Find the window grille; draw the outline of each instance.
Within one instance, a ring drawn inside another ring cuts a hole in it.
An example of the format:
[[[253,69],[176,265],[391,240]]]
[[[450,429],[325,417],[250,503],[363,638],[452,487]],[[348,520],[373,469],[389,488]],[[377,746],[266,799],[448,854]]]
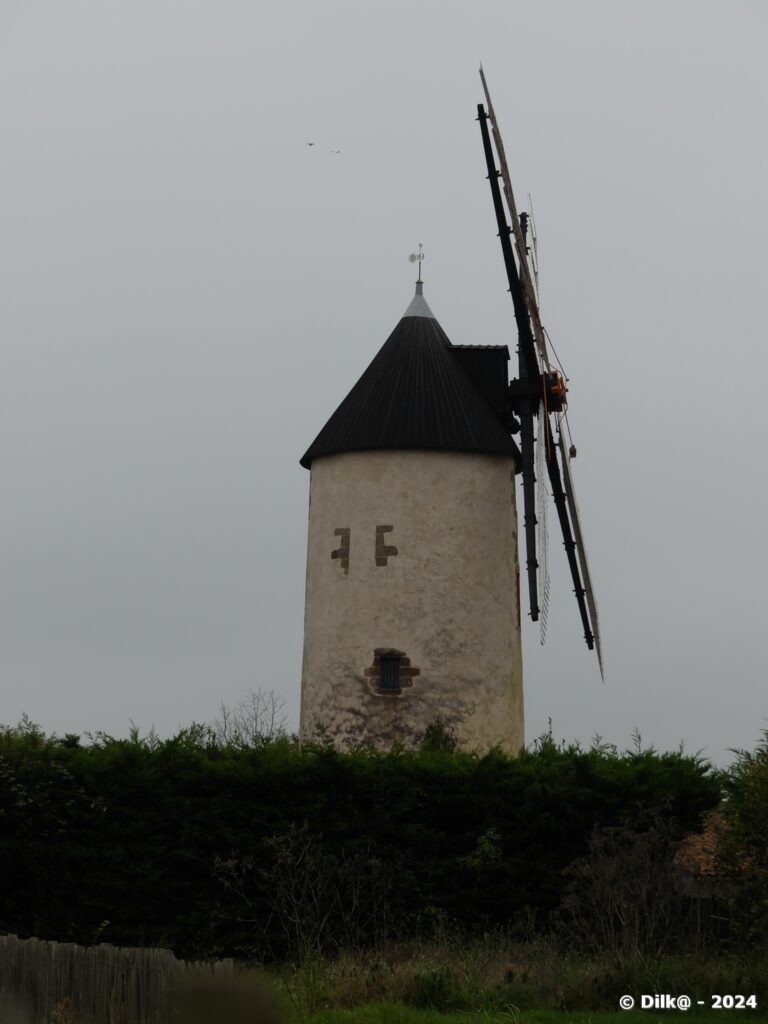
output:
[[[380,670],[379,685],[380,689],[390,691],[398,691],[401,689],[400,676],[400,656],[382,656],[380,659]]]

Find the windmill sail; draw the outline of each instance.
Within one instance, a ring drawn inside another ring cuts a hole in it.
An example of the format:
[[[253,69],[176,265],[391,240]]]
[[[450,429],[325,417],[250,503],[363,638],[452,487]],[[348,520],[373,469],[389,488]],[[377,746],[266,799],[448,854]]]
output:
[[[602,657],[595,599],[584,548],[567,449],[555,441],[554,428],[559,428],[558,416],[566,407],[567,379],[550,364],[547,347],[547,335],[541,321],[538,302],[538,256],[535,226],[529,213],[518,213],[510,179],[504,148],[483,70],[480,73],[488,109],[479,103],[478,114],[498,231],[517,326],[518,340],[518,376],[508,386],[508,409],[519,419],[524,532],[531,619],[540,621],[540,636],[542,644],[546,636],[549,598],[546,509],[549,483],[557,514],[587,646],[596,649],[602,676]]]
[[[601,677],[604,681],[604,671],[601,640],[596,602],[589,569],[575,494],[570,463],[570,456],[561,431],[559,441],[566,496],[568,501],[570,517],[576,542],[576,551],[580,567],[594,640],[594,644],[600,669]]]
[[[583,584],[580,569],[580,559],[577,553],[578,546],[574,535],[567,494],[563,485],[563,478],[557,456],[557,446],[554,440],[550,418],[545,412],[540,417],[544,435],[543,442],[545,450],[547,469],[552,488],[552,492],[560,524],[564,545],[584,631],[585,641],[591,650],[594,646],[594,637],[586,601],[586,590]]]
[[[548,556],[549,540],[547,518],[547,512],[550,496],[547,484],[545,461],[545,446],[539,442],[536,451],[537,513],[537,552],[539,577],[538,581],[540,602],[540,644],[544,645],[547,633],[550,589],[550,578],[548,566]]]
[[[521,470],[523,486],[523,525],[526,549],[526,568],[528,581],[530,614],[533,621],[539,620],[539,610],[536,547],[536,493],[534,419],[541,400],[539,385],[541,374],[532,331],[529,310],[510,239],[510,230],[505,213],[488,125],[489,117],[480,103],[478,114],[498,231],[518,332],[518,353],[519,377],[521,385],[517,411],[519,415],[522,463]]]
[[[529,220],[530,222],[531,244],[528,255],[529,259],[529,268],[534,289],[537,308],[540,308],[539,275],[538,237],[536,228],[532,197],[529,192],[528,197]],[[543,329],[544,337],[548,340],[546,329]]]
[[[535,344],[543,367],[550,367],[547,351],[545,333],[541,323],[536,296],[537,289],[529,264],[527,247],[515,201],[501,134],[497,123],[484,72],[481,66],[480,73],[488,109],[488,115],[497,152],[505,197],[510,214],[522,279],[532,324]]]

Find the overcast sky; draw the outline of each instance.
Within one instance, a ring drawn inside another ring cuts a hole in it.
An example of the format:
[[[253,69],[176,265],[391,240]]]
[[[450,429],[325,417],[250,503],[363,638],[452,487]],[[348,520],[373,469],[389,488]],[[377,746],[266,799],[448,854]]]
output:
[[[293,726],[298,722],[309,475],[297,460],[395,325],[412,296],[414,272],[406,257],[423,241],[425,297],[454,343],[514,344],[515,336],[476,117],[483,59],[518,196],[533,194],[539,236],[543,318],[570,378],[569,420],[579,452],[574,470],[605,644],[606,683],[585,645],[561,547],[552,546],[553,596],[546,647],[529,620],[523,631],[527,738],[552,726],[556,736],[588,742],[595,733],[624,746],[635,727],[656,747],[696,750],[727,764],[729,747],[753,746],[768,722],[766,674],[766,318],[768,7],[761,0],[602,2],[254,2],[250,0],[3,0],[0,4],[0,416],[0,722],[13,723],[25,710],[48,730],[127,732],[130,718],[165,735],[260,687],[284,693]]]

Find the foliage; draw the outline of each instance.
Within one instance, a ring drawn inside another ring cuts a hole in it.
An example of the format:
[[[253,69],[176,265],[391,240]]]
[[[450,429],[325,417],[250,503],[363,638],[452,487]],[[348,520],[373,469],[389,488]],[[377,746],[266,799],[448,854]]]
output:
[[[768,932],[768,729],[754,751],[736,751],[736,760],[729,771],[726,790],[727,800],[724,806],[726,826],[720,845],[720,869],[728,878],[726,890],[729,897],[737,937],[747,941],[758,940]]]
[[[676,947],[691,948],[701,938],[695,930],[692,909],[680,883],[682,874],[673,860],[677,846],[673,822],[660,818],[647,827],[637,830],[630,827],[603,826],[594,830],[586,855],[573,863],[565,872],[568,881],[563,902],[563,919],[566,935],[578,948],[614,956],[658,956]]]
[[[433,1010],[407,1007],[394,1003],[377,1003],[349,1010],[337,1009],[327,1009],[308,1018],[308,1024],[649,1024],[649,1019],[656,1021],[663,1019],[660,1015],[649,1018],[649,1011],[637,1010],[626,1012],[615,1010],[606,1010],[599,1012],[585,1010],[575,1013],[571,1011],[529,1009],[525,1010],[512,1006],[490,1013],[484,1009],[444,1013]],[[686,1013],[686,1022],[712,1021],[720,1019],[715,1013]],[[763,1013],[756,1016],[750,1010],[749,1017],[751,1024],[760,1024],[768,1019]]]
[[[364,947],[454,924],[478,933],[525,920],[542,928],[563,899],[565,869],[587,853],[594,827],[647,827],[659,814],[677,823],[678,832],[690,831],[720,798],[721,781],[708,764],[695,756],[636,749],[621,753],[599,746],[586,750],[545,737],[515,759],[496,750],[484,756],[447,750],[444,741],[416,750],[338,752],[325,741],[299,747],[290,737],[258,738],[252,744],[224,741],[206,726],[195,725],[166,740],[134,729],[126,740],[99,734],[84,739],[47,737],[30,722],[0,732],[0,930],[68,941],[167,946],[184,958],[235,955],[258,958],[306,957],[309,950],[325,953],[342,942]]]
[[[421,746],[424,751],[443,751],[449,753],[456,752],[458,745],[458,739],[454,729],[439,716],[427,726],[422,741]]]
[[[514,1024],[513,1014],[547,1013],[543,1020],[560,1011],[568,1013],[614,1011],[624,1020],[633,1020],[633,1014],[618,1010],[618,997],[625,993],[684,993],[708,1003],[712,993],[738,992],[754,994],[761,1010],[768,995],[768,979],[765,973],[765,947],[740,955],[718,952],[657,957],[631,954],[615,957],[565,950],[549,938],[518,942],[502,932],[473,938],[456,934],[438,943],[422,942],[391,946],[375,954],[349,954],[342,958],[323,962],[318,970],[325,1005],[335,1011],[319,1014],[316,1020],[338,1021],[375,1019],[375,1005],[397,1006],[404,1021],[424,1019],[409,1008],[440,1014],[482,1014]],[[346,1015],[339,1011],[344,1008],[354,1012]]]
[[[222,702],[217,716],[209,728],[217,745],[244,748],[261,746],[287,734],[287,717],[285,713],[285,699],[274,691],[266,691],[259,689],[252,689],[235,705],[231,707]]]
[[[77,1019],[73,1003],[71,997],[65,997],[52,1009],[51,1024],[77,1024]]]
[[[270,958],[280,960],[291,954],[299,963],[309,963],[313,958],[339,952],[344,949],[375,945],[377,940],[383,941],[388,932],[388,901],[392,886],[392,872],[377,858],[372,847],[363,847],[351,853],[345,848],[337,855],[324,848],[321,836],[313,834],[305,823],[301,826],[292,825],[286,833],[277,833],[264,841],[270,855],[262,865],[253,857],[216,861],[215,875],[251,916],[239,920],[252,924]]]

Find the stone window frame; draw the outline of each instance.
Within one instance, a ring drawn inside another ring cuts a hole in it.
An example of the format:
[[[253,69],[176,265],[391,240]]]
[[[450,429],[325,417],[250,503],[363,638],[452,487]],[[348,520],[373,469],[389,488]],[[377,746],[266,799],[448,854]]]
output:
[[[389,697],[402,697],[405,690],[413,685],[414,678],[420,674],[420,668],[411,665],[411,660],[402,650],[391,648],[376,648],[374,651],[372,665],[365,669],[364,675],[368,678],[373,692],[378,695]],[[380,670],[381,657],[399,657],[399,679],[400,685],[399,689],[386,689],[381,687]]]

